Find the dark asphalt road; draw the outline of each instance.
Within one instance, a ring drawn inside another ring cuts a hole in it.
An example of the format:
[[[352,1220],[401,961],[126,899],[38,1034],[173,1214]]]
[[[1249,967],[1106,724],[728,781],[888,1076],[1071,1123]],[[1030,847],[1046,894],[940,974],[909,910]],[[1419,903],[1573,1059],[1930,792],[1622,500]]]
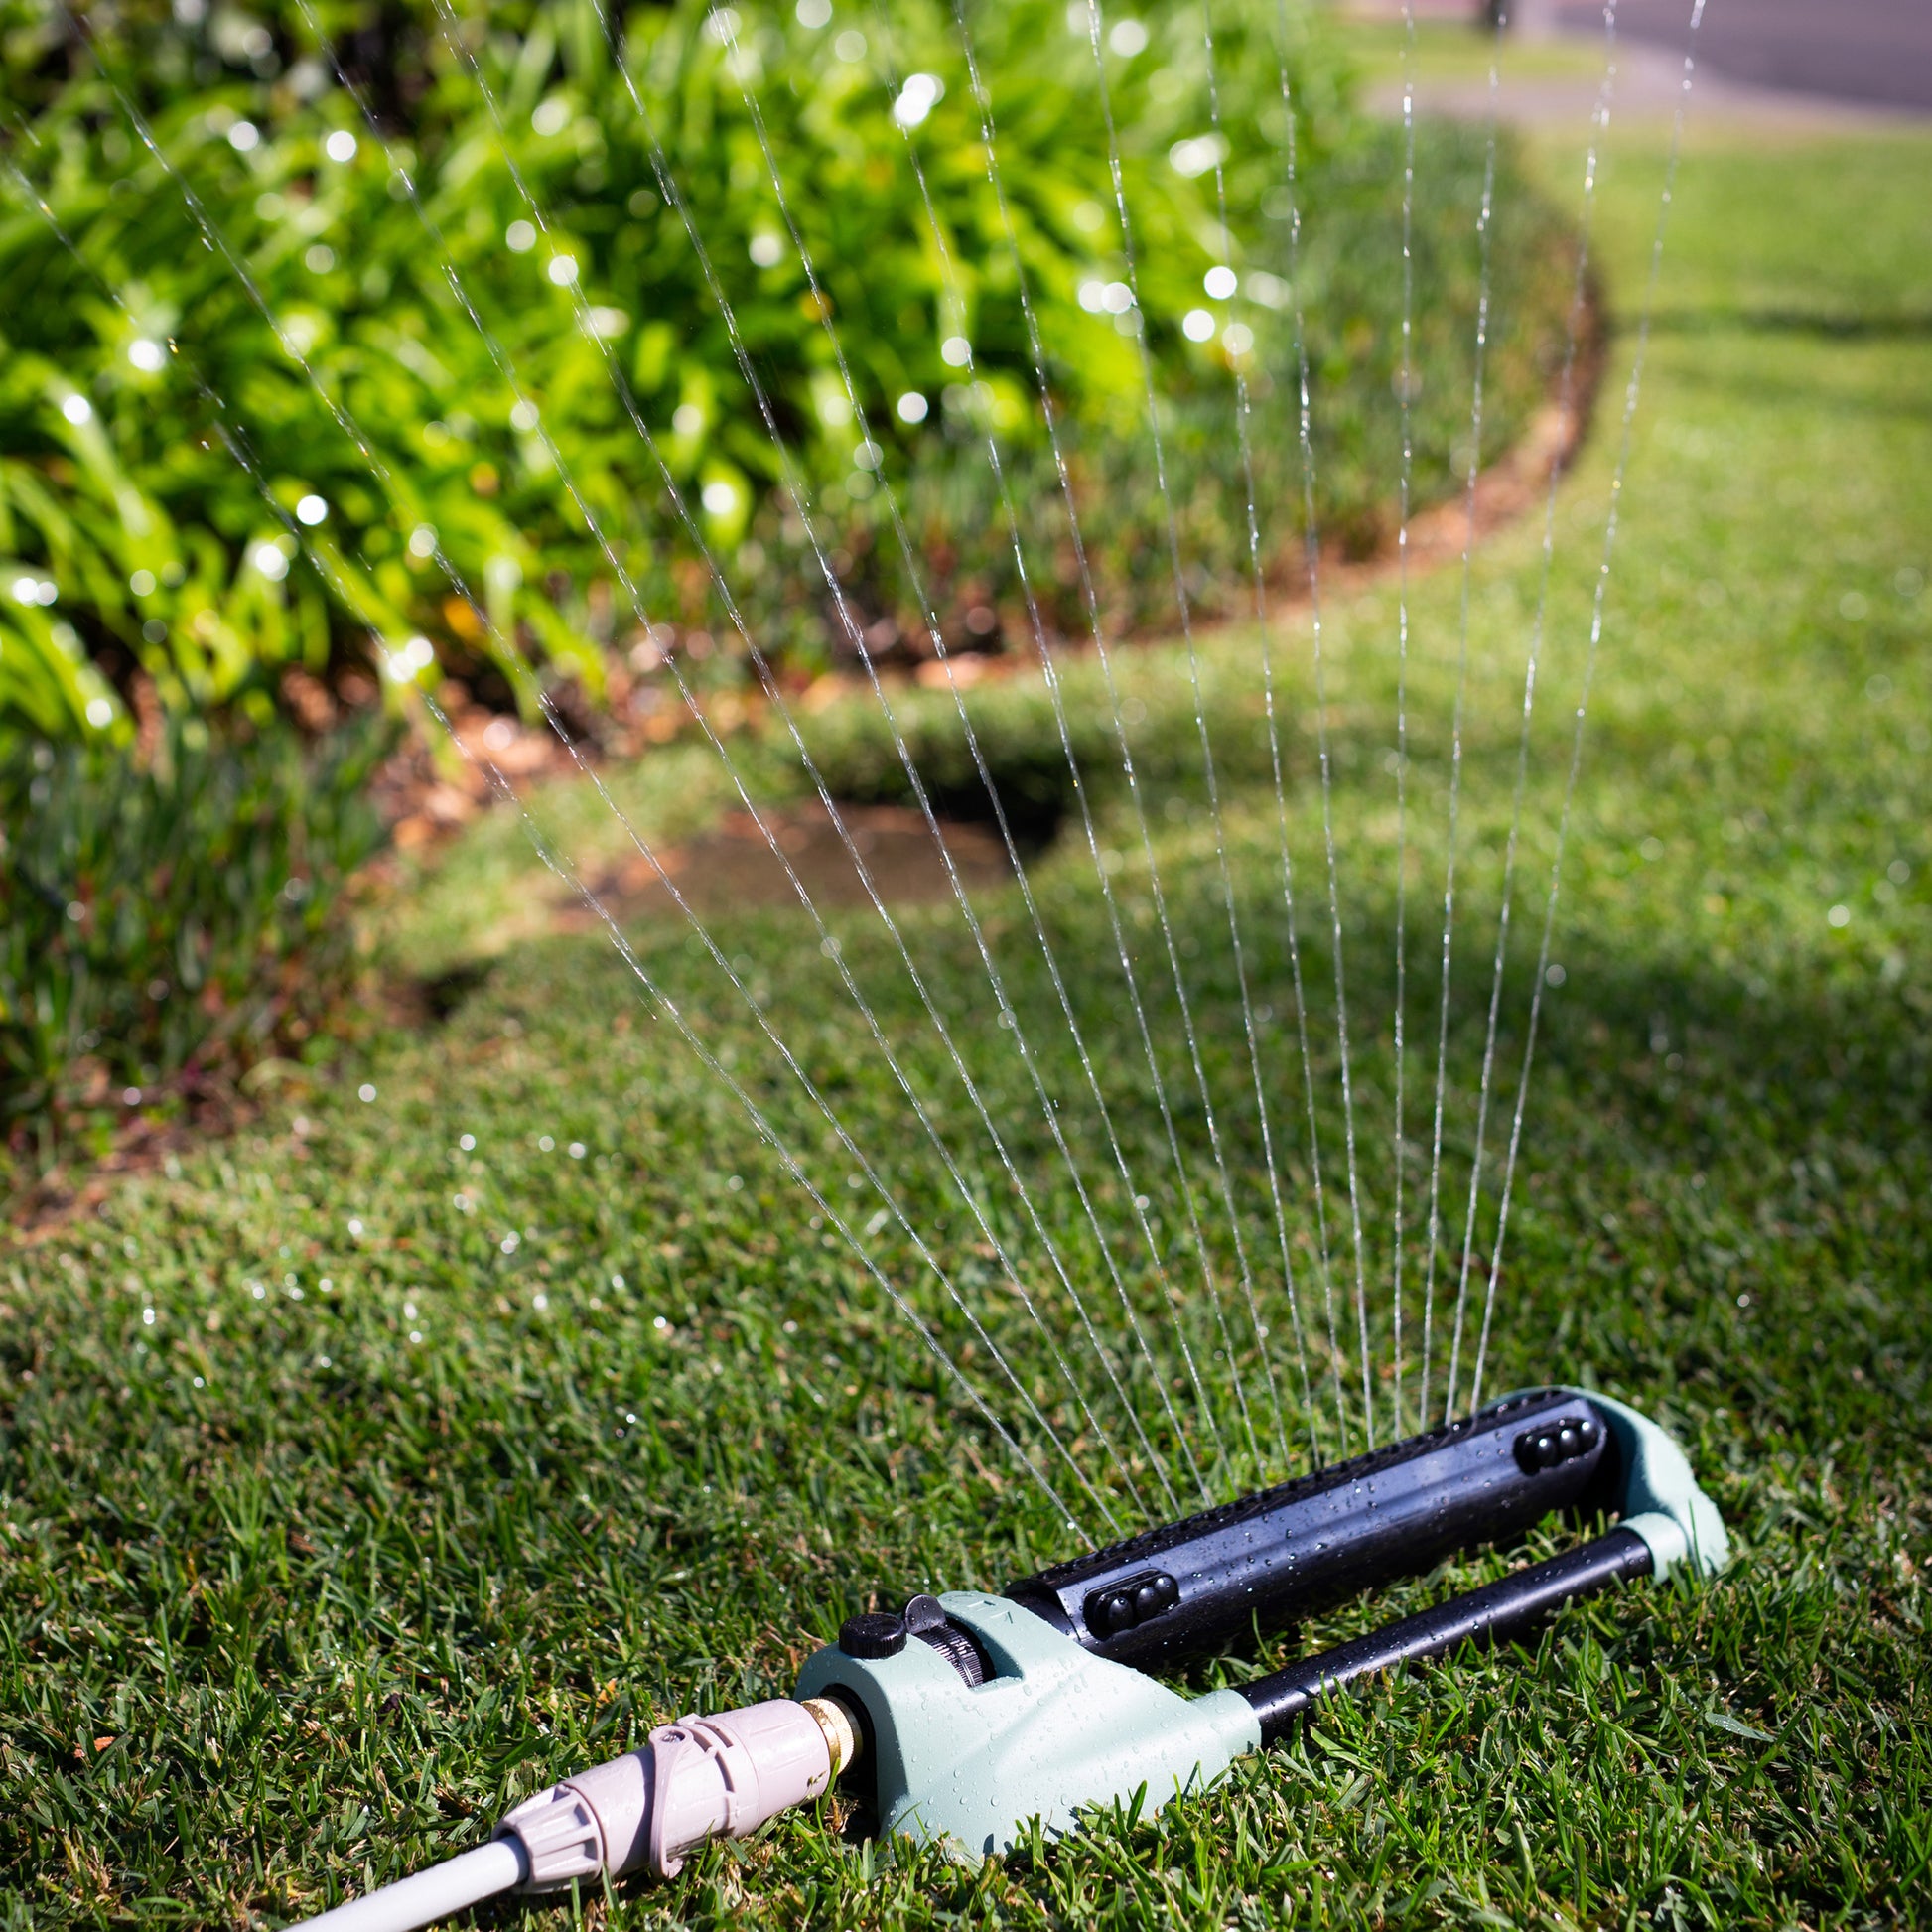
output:
[[[1699,37],[1701,68],[1739,81],[1856,101],[1932,110],[1932,0],[1709,0]],[[1618,0],[1617,23],[1621,35],[1682,50],[1690,14],[1689,0]],[[1602,7],[1565,0],[1554,11],[1565,29],[1601,33]]]

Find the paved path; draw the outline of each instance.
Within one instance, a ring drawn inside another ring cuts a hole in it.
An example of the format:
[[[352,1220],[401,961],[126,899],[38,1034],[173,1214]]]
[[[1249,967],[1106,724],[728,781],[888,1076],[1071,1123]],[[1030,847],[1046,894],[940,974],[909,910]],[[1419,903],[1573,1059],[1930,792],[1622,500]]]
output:
[[[1932,115],[1932,0],[1708,0],[1701,32],[1695,115],[1700,120],[1772,122],[1796,131],[1888,121],[1911,123]],[[1691,0],[1617,0],[1619,117],[1667,115],[1677,103]],[[1511,121],[1562,124],[1586,120],[1597,89],[1594,72],[1561,76],[1533,60],[1505,61],[1502,111]],[[1600,43],[1603,29],[1601,0],[1513,0],[1512,43],[1526,51],[1535,42]],[[1479,119],[1487,110],[1487,89],[1478,79],[1424,78],[1417,97],[1426,111]],[[1474,22],[1474,0],[1412,0],[1419,20]],[[1400,18],[1404,0],[1338,0],[1344,11],[1367,17]],[[1391,81],[1370,88],[1370,107],[1394,112],[1400,89]]]
[[[1932,0],[1709,0],[1700,35],[1700,67],[1717,76],[1758,87],[1932,113]],[[1681,50],[1690,12],[1685,0],[1617,0],[1618,32],[1623,36]],[[1569,0],[1531,2],[1529,16],[1544,13],[1560,32],[1600,34],[1602,8]]]

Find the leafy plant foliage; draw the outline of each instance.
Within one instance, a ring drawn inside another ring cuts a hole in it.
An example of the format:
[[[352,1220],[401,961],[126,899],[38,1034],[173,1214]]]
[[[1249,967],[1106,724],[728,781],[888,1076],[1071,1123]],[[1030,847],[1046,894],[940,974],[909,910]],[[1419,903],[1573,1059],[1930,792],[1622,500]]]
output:
[[[1301,545],[1295,307],[1307,316],[1322,524],[1360,549],[1389,529],[1400,433],[1401,138],[1352,117],[1341,60],[1298,14],[1284,53],[1268,0],[1216,9],[1217,137],[1196,8],[1168,3],[1105,24],[1102,96],[1084,18],[1049,0],[967,10],[996,132],[997,191],[960,32],[948,9],[640,7],[607,16],[585,0],[454,12],[442,1],[286,0],[253,13],[145,3],[88,40],[63,10],[13,5],[4,45],[11,158],[55,220],[13,187],[0,244],[9,297],[0,326],[0,708],[43,733],[122,728],[117,693],[142,669],[175,705],[265,701],[274,667],[373,653],[404,681],[443,661],[480,674],[500,639],[596,692],[609,650],[703,627],[729,633],[702,552],[728,572],[753,635],[807,668],[848,647],[787,483],[787,462],[875,651],[920,636],[931,612],[952,643],[1028,642],[1010,530],[986,459],[989,430],[1000,438],[1045,622],[1076,636],[1088,622],[1029,343],[1029,298],[1106,621],[1172,624],[1175,611],[1167,516],[1149,442],[1150,379],[1189,594],[1232,609],[1242,594],[1248,536],[1230,371],[1247,379],[1264,552],[1285,568]],[[1428,129],[1415,193],[1417,494],[1442,494],[1467,460],[1481,134]],[[1568,272],[1549,217],[1503,151],[1487,384],[1489,448],[1513,435],[1547,381]],[[887,524],[882,475],[903,505],[922,581],[910,581]],[[1108,169],[1110,116],[1133,225],[1131,264]],[[768,400],[769,421],[741,374],[719,294]],[[245,446],[274,506],[229,447]],[[728,648],[704,675],[738,675]]]

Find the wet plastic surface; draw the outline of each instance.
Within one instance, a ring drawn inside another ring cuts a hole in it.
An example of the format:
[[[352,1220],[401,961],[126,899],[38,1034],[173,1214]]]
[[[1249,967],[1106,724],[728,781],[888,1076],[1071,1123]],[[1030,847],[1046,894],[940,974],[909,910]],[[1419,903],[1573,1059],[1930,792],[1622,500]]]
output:
[[[1575,1390],[1539,1390],[1506,1399],[1469,1418],[1109,1547],[1008,1586],[1007,1594],[1088,1649],[1112,1660],[1152,1669],[1169,1669],[1401,1576],[1415,1575],[1456,1551],[1515,1537],[1556,1509],[1615,1507],[1618,1457],[1606,1417]]]

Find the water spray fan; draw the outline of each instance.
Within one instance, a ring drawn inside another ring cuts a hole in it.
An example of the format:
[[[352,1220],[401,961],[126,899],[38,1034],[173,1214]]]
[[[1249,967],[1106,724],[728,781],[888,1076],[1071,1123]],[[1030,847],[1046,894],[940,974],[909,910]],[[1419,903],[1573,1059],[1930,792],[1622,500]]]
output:
[[[1002,1596],[963,1591],[913,1596],[899,1612],[856,1615],[804,1666],[793,1697],[657,1727],[638,1749],[564,1781],[514,1807],[484,1846],[313,1920],[341,1932],[405,1932],[508,1889],[540,1891],[645,1872],[674,1878],[688,1854],[713,1837],[742,1837],[842,1782],[878,1832],[987,1855],[1010,1848],[1039,1824],[1049,1836],[1076,1831],[1085,1812],[1138,1801],[1143,1815],[1218,1776],[1238,1756],[1278,1740],[1316,1700],[1381,1671],[1524,1633],[1570,1601],[1643,1576],[1714,1575],[1728,1557],[1725,1527],[1675,1442],[1639,1412],[1600,1395],[1550,1387],[1511,1395],[1467,1418],[1091,1553],[1012,1584]],[[1565,1553],[1242,1686],[1189,1699],[1154,1676],[1482,1544],[1513,1538],[1555,1511],[1617,1525]]]

